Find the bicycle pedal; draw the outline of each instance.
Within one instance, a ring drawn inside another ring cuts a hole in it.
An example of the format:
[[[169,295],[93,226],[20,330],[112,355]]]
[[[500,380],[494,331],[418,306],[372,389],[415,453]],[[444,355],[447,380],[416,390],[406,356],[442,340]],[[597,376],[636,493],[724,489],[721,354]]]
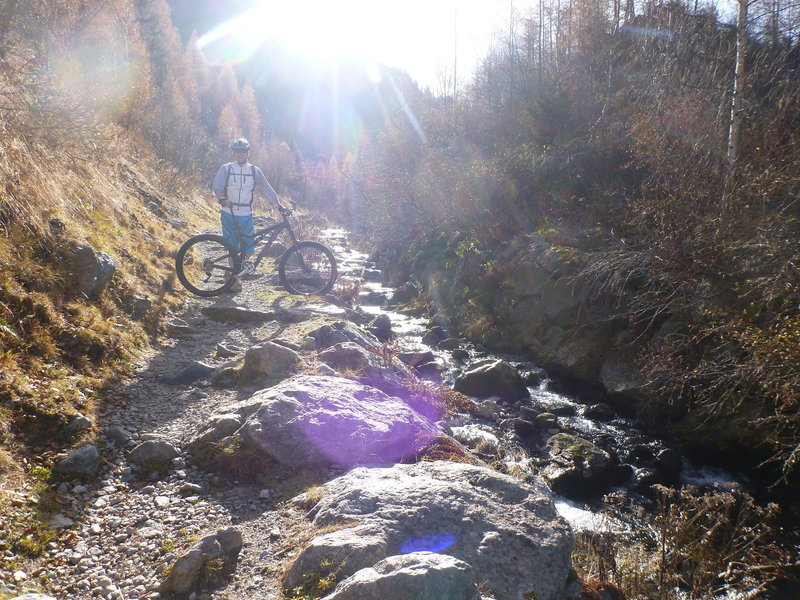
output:
[[[249,273],[241,276],[242,281],[243,280],[256,280],[264,277],[264,275],[260,273]]]
[[[242,270],[235,276],[242,277],[254,274],[256,269],[252,263],[247,262],[242,265]]]

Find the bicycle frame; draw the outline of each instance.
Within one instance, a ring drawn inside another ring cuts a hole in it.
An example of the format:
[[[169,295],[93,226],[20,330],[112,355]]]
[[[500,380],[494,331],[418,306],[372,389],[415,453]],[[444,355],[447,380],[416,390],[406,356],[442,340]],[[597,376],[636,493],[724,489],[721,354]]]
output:
[[[247,241],[252,240],[254,247],[258,245],[265,237],[270,236],[253,261],[254,268],[258,267],[281,232],[285,230],[287,231],[293,246],[297,244],[297,240],[288,218],[292,210],[279,205],[279,211],[282,217],[282,221],[259,230],[255,230],[253,235],[245,234],[236,224],[235,219],[233,222],[234,232],[236,235],[240,248],[247,247]],[[239,258],[240,264],[244,254],[243,250],[239,250]]]

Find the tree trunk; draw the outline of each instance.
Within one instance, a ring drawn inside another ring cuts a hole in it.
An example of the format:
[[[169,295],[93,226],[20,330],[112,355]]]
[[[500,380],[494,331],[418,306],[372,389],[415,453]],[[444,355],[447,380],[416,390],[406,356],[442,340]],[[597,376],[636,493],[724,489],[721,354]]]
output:
[[[745,60],[747,41],[747,33],[746,29],[748,10],[748,0],[738,0],[737,31],[737,47],[733,94],[731,104],[730,122],[728,140],[727,158],[728,178],[732,173],[739,156],[739,138],[742,116],[742,102],[745,85]]]

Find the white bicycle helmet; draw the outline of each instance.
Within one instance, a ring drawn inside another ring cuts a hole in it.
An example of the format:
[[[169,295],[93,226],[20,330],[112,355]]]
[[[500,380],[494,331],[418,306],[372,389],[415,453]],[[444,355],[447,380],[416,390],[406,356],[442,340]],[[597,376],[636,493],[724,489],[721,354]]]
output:
[[[231,150],[236,151],[250,151],[250,143],[244,138],[239,138],[231,143]]]

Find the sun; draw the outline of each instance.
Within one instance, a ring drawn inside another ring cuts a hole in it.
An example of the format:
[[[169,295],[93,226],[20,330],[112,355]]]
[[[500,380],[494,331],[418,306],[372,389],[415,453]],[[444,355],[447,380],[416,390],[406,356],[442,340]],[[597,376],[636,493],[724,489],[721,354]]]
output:
[[[277,41],[283,46],[300,52],[314,59],[337,61],[347,58],[357,59],[369,67],[381,59],[381,51],[385,49],[385,32],[392,27],[393,3],[361,0],[313,0],[273,1],[263,0],[258,6],[222,24],[200,38],[198,46],[211,63],[233,63],[245,60],[252,56],[265,41]]]
[[[375,60],[380,49],[379,34],[386,26],[388,20],[387,3],[361,0],[296,0],[292,2],[269,2],[261,9],[273,16],[277,29],[272,32],[290,45],[315,58],[356,58],[364,60]]]

